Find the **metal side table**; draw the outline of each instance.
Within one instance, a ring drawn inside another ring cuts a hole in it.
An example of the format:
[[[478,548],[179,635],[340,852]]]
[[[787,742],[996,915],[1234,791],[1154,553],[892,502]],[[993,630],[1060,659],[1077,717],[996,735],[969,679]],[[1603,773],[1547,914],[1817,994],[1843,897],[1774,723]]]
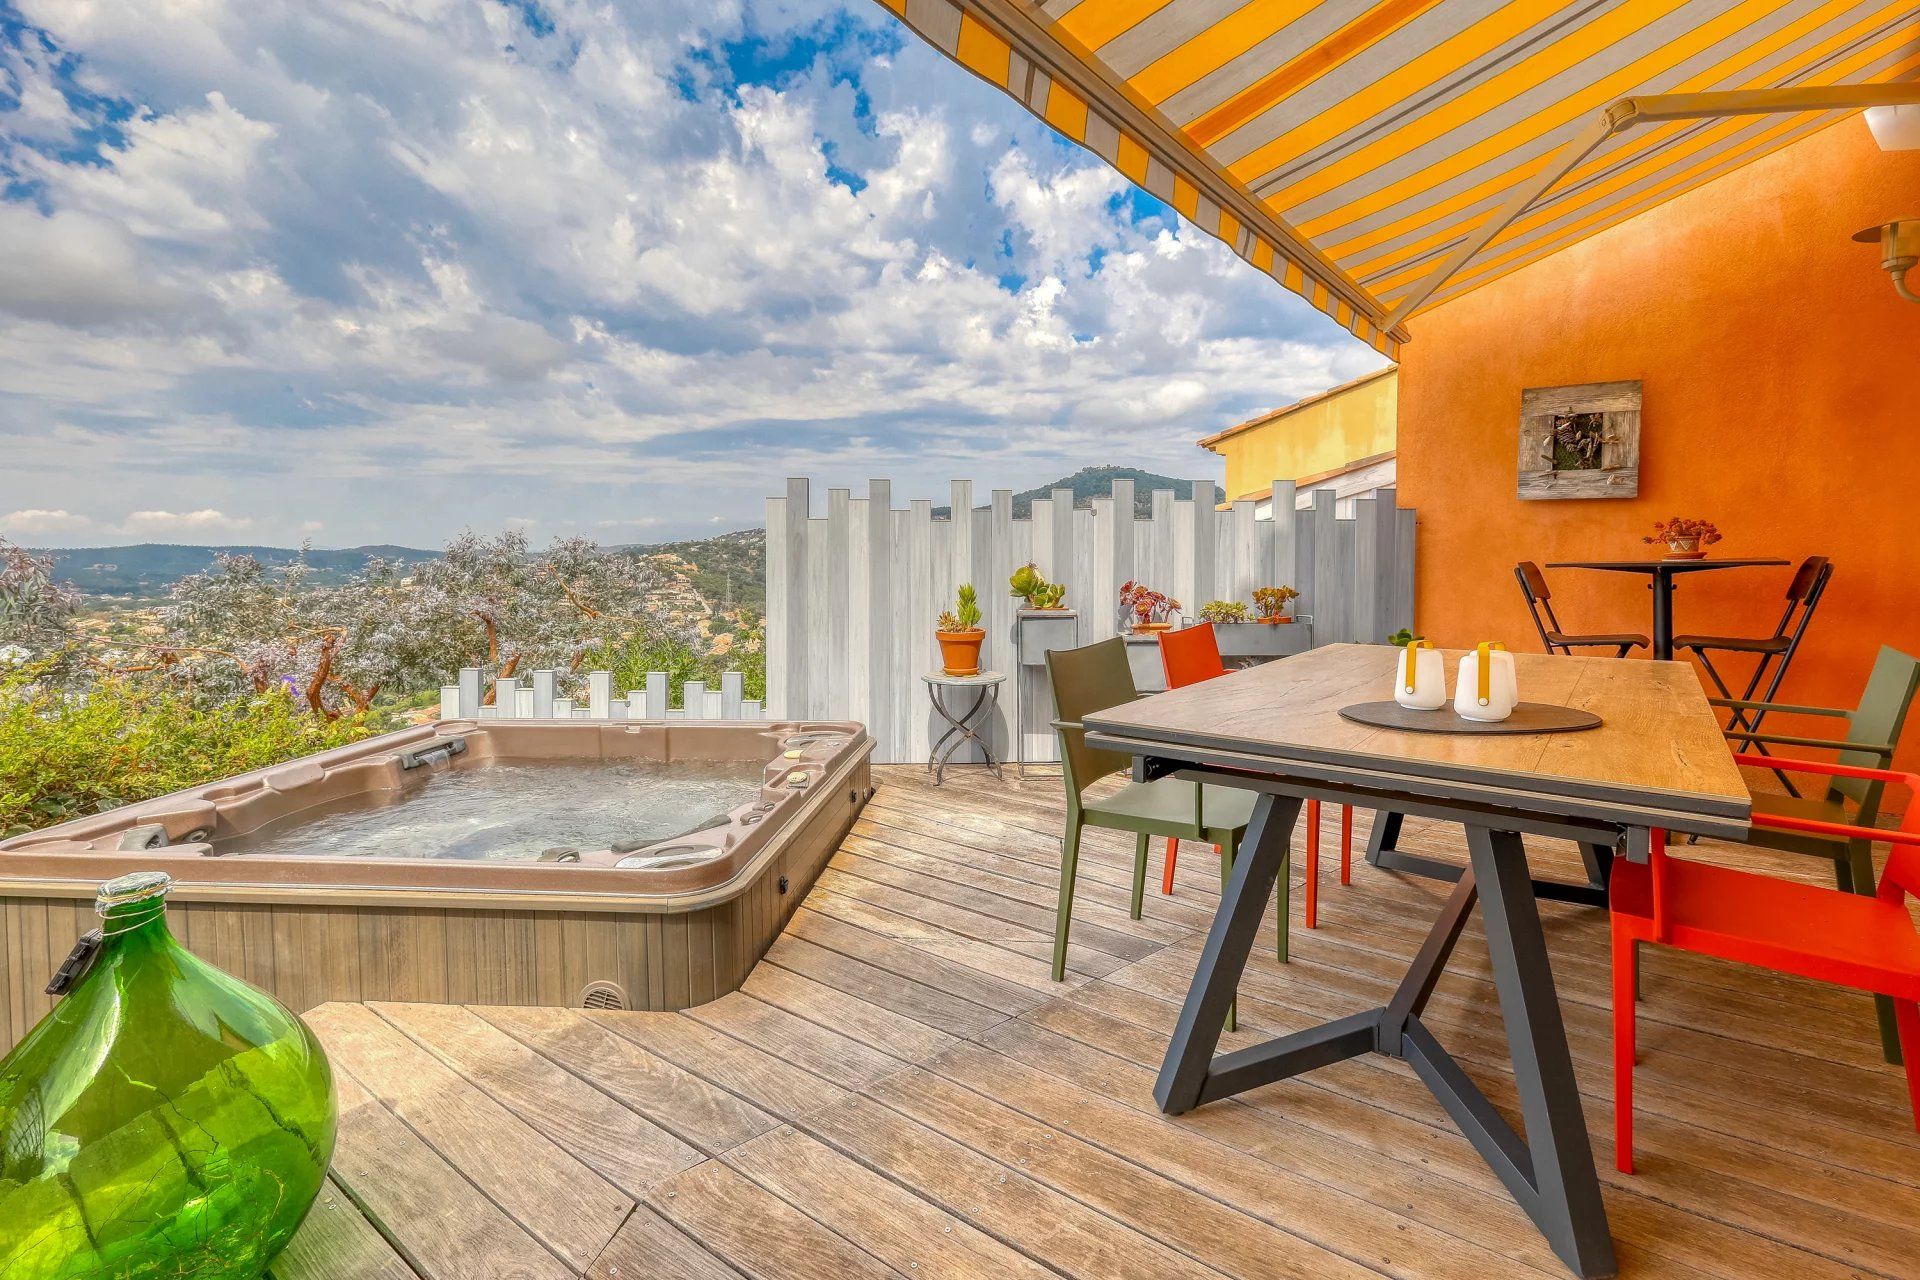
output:
[[[993,755],[990,745],[977,731],[989,718],[997,703],[1000,687],[1006,677],[999,672],[983,671],[971,676],[952,676],[938,671],[923,675],[935,713],[949,726],[932,747],[926,768],[934,774],[934,786],[942,784],[944,770],[953,757],[969,743],[977,745],[985,763],[997,779],[1003,777],[1002,762]],[[972,691],[972,700],[957,708],[949,701],[964,697],[966,691]]]

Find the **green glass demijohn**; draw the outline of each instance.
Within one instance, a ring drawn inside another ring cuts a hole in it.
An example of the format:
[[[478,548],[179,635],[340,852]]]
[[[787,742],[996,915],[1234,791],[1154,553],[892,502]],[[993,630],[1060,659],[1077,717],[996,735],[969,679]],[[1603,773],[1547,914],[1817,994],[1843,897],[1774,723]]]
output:
[[[335,1139],[336,1117],[330,1068],[320,1045],[304,1023],[271,997],[199,959],[174,941],[165,921],[169,876],[145,871],[104,884],[96,901],[103,928],[84,937],[48,991],[65,995],[0,1064],[0,1277],[14,1280],[257,1280],[298,1228],[322,1185]]]

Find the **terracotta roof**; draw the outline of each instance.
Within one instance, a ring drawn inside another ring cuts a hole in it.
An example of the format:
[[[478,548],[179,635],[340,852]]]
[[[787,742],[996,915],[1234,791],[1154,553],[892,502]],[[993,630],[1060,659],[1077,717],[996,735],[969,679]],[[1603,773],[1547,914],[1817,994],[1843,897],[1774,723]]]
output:
[[[1271,410],[1199,440],[1197,445],[1212,450],[1215,442],[1234,434],[1277,420],[1305,408],[1397,372],[1398,364],[1391,364],[1383,368],[1276,409]]]

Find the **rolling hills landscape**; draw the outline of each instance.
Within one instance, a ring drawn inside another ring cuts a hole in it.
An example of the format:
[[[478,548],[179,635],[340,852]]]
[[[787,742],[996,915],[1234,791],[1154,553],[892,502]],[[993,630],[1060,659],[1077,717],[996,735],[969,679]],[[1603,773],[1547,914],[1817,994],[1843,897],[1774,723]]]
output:
[[[202,546],[146,543],[118,546],[42,549],[34,553],[53,558],[55,574],[102,604],[128,606],[159,602],[178,579],[209,568],[218,554],[249,554],[268,567],[284,567],[304,556],[317,584],[338,584],[378,557],[411,565],[438,556],[435,550],[384,544],[335,549],[305,549],[249,545]],[[718,614],[739,610],[748,617],[762,616],[765,608],[765,530],[746,529],[697,540],[609,547],[615,551],[670,558],[667,567],[676,580],[675,589],[699,596]],[[1115,479],[1134,481],[1136,515],[1147,516],[1155,489],[1172,489],[1179,498],[1191,497],[1191,482],[1129,467],[1101,466],[1085,468],[1054,482],[1014,494],[1015,517],[1029,517],[1034,499],[1047,497],[1056,487],[1072,490],[1077,507],[1109,494]],[[951,510],[945,506],[933,509],[936,516],[947,519]]]

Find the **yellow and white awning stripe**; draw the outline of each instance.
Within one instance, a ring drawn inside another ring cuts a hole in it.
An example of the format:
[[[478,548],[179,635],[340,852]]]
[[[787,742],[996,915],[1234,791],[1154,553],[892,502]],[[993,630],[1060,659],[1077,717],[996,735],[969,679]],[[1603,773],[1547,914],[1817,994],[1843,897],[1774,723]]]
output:
[[[938,48],[994,84],[1391,357],[1405,331],[1382,331],[1409,294],[1425,307],[1458,295],[1770,152],[1849,113],[1843,110],[1676,120],[1612,134],[1424,299],[1419,287],[1481,229],[1497,223],[1513,195],[1550,172],[1557,155],[1623,97],[1806,86],[1879,84],[1920,79],[1920,0],[879,0]]]

